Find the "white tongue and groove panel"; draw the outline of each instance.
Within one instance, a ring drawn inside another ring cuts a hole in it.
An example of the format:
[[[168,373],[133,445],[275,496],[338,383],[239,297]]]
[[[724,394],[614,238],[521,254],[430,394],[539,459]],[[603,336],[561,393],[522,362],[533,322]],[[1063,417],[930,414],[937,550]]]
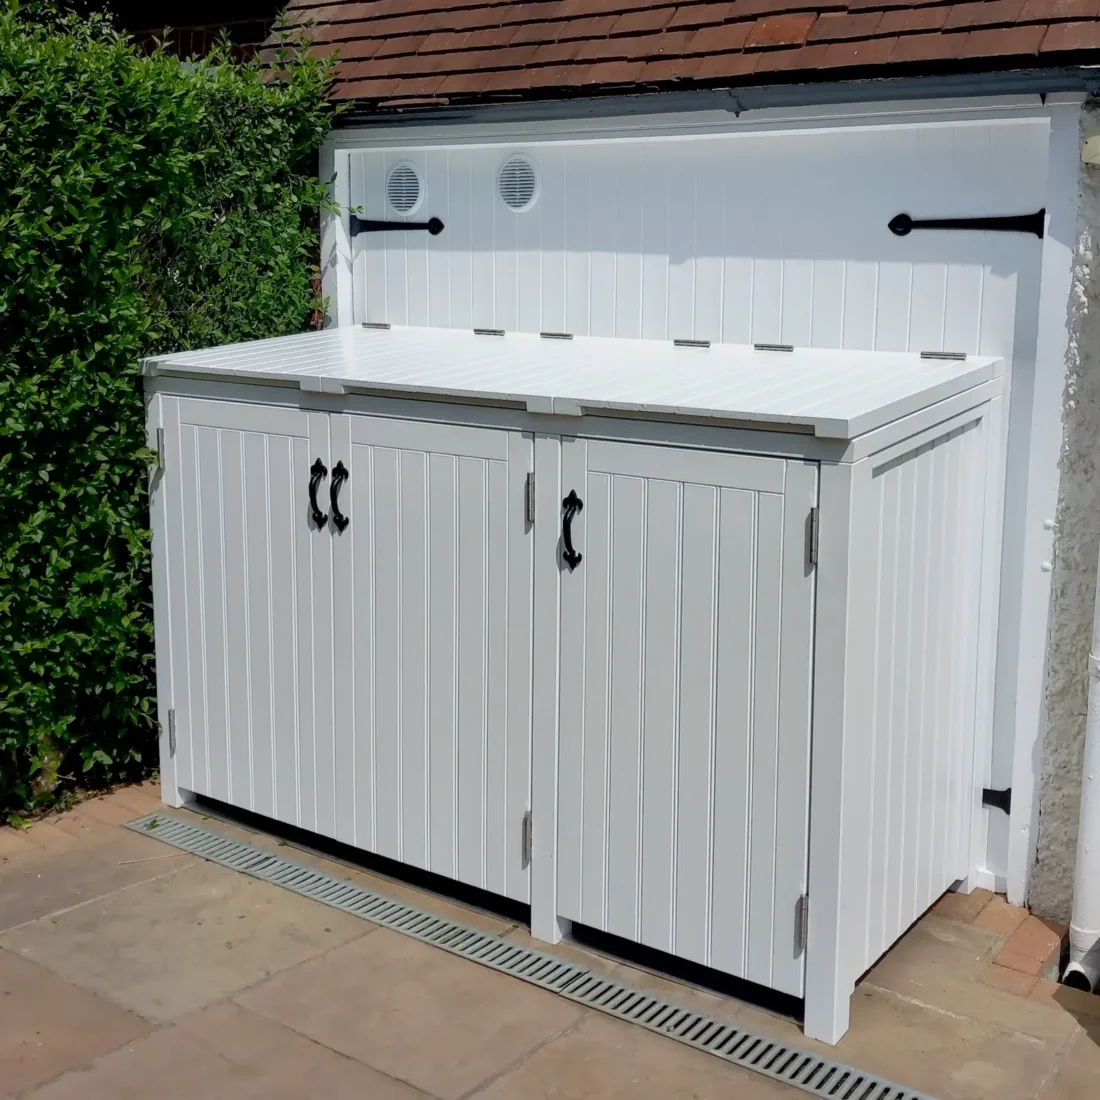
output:
[[[806,346],[893,351],[946,350],[1011,357],[1020,289],[1036,285],[1041,241],[1023,234],[918,233],[896,238],[886,226],[898,212],[924,217],[1028,213],[1044,206],[1049,122],[1038,118],[865,124],[757,132],[650,136],[602,134],[596,139],[514,144],[500,141],[445,147],[414,144],[351,153],[349,198],[369,218],[394,219],[386,200],[386,179],[398,162],[413,161],[424,179],[424,201],[417,218],[440,217],[447,228],[436,237],[420,231],[361,234],[352,241],[354,320],[450,328],[482,327],[663,340],[694,338],[730,343],[777,342]],[[498,196],[497,172],[515,152],[530,156],[539,174],[540,194],[530,210],[516,214]]]
[[[980,607],[983,511],[990,419],[984,414],[887,461],[866,460],[854,527],[860,535],[859,669],[849,690],[857,694],[844,751],[851,769],[851,789],[840,796],[850,845],[845,854],[846,897],[868,899],[844,920],[845,954],[850,974],[859,975],[956,881],[970,874],[970,828],[981,785],[973,776],[980,619],[989,607]]]
[[[314,631],[313,622],[326,622],[331,603],[330,538],[306,524],[309,466],[327,447],[327,419],[292,410],[219,402],[178,399],[178,436],[169,440],[168,567],[173,657],[173,695],[177,734],[177,782],[181,787],[291,824],[334,835],[332,664],[323,631]]]
[[[513,332],[499,338],[466,331],[413,328],[380,330],[350,327],[175,354],[146,361],[147,374],[185,374],[298,384],[305,389],[361,391],[510,403],[533,411],[567,413],[621,411],[651,415],[689,415],[718,420],[786,426],[832,438],[848,439],[995,377],[997,362],[986,357],[956,361],[928,360],[912,354],[800,349],[782,353],[723,345],[706,348],[679,347],[660,341],[593,338],[559,341]]]
[[[352,834],[344,839],[364,849],[525,902],[528,898],[528,876],[522,856],[522,820],[529,806],[531,717],[530,684],[532,537],[524,517],[524,481],[534,459],[531,438],[518,433],[360,417],[339,417],[334,433],[346,441],[350,478],[344,491],[350,524],[340,537],[336,599],[347,604],[348,628],[339,645],[350,691],[348,732],[356,737],[345,761],[355,802]]]
[[[802,955],[795,943],[795,910],[806,883],[812,575],[807,563],[807,517],[815,495],[815,467],[776,460],[569,440],[563,443],[562,492],[576,488],[585,506],[573,523],[573,542],[584,558],[575,571],[562,573],[558,895],[564,917],[798,996],[802,994]]]

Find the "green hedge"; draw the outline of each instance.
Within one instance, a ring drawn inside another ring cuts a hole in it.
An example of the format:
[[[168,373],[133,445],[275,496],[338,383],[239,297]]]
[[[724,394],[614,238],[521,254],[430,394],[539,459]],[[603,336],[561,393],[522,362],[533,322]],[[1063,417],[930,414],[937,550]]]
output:
[[[270,79],[259,66],[234,64],[225,48],[196,63],[141,52],[98,17],[44,22],[7,0],[0,0],[0,810],[19,810],[56,801],[75,786],[135,777],[156,764],[146,467],[139,359],[147,353],[294,332],[307,326],[316,302],[316,214],[324,199],[315,154],[330,125],[329,67],[305,53],[287,52],[281,79]]]

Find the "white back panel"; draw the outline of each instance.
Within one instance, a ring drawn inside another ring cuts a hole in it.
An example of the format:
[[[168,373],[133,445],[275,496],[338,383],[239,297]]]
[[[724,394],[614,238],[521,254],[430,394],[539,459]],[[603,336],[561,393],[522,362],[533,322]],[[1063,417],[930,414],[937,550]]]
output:
[[[585,557],[576,571],[562,574],[558,868],[559,912],[570,919],[798,995],[802,992],[802,963],[794,938],[795,907],[806,881],[812,575],[806,557],[806,521],[817,483],[814,467],[800,463],[566,439],[563,444],[562,491],[578,488],[585,507],[573,524],[574,543]]]
[[[423,232],[360,234],[353,245],[354,321],[665,339],[690,338],[735,343],[780,342],[812,347],[906,351],[953,350],[1012,357],[1018,296],[1035,296],[1040,241],[1023,234],[916,232],[898,239],[886,227],[895,213],[928,216],[1030,213],[1044,204],[1048,121],[1034,119],[834,128],[817,130],[549,141],[526,145],[496,143],[443,147],[409,146],[353,152],[350,159],[351,199],[370,218],[388,218],[384,184],[391,168],[405,158],[417,164],[425,179],[425,199],[417,217],[439,216],[447,228],[435,238]],[[540,196],[529,211],[514,214],[497,195],[496,173],[515,151],[532,157],[540,176]]]
[[[524,481],[533,459],[531,438],[518,433],[361,417],[338,417],[334,435],[347,439],[349,481],[344,493],[351,525],[339,538],[337,599],[350,607],[340,647],[347,670],[355,740],[345,759],[354,804],[347,815],[349,843],[518,900],[528,899],[528,876],[521,857],[522,818],[529,806],[531,714],[530,693],[532,538],[524,517]]]

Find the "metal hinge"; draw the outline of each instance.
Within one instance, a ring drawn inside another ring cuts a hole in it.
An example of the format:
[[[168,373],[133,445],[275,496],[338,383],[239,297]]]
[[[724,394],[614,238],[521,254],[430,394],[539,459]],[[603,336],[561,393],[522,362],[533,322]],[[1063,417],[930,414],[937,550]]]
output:
[[[819,545],[819,508],[815,506],[810,509],[808,525],[808,560],[811,565],[816,565],[818,561]]]
[[[522,821],[522,867],[526,868],[531,864],[532,850],[532,812],[529,810],[525,812]]]
[[[168,710],[167,719],[167,727],[170,756],[174,756],[176,752],[176,726],[175,711],[174,708]]]
[[[525,511],[526,521],[533,525],[535,521],[535,476],[533,472],[528,472],[526,476],[525,489]]]
[[[803,894],[798,900],[796,907],[796,924],[795,935],[796,949],[800,953],[805,951],[808,939],[808,895]]]
[[[986,807],[997,808],[1001,810],[1007,815],[1011,814],[1012,787],[1004,789],[994,789],[984,788],[982,794],[982,805]]]
[[[156,430],[157,471],[163,471],[165,468],[165,431],[163,427],[158,427]]]

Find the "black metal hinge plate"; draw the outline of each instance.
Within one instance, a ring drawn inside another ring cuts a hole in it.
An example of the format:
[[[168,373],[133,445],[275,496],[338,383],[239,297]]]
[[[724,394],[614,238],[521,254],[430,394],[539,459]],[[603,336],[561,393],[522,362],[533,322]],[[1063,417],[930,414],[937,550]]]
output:
[[[1002,790],[985,788],[982,793],[982,806],[1001,809],[1006,815],[1011,813],[1011,804],[1012,788],[1007,788]]]

